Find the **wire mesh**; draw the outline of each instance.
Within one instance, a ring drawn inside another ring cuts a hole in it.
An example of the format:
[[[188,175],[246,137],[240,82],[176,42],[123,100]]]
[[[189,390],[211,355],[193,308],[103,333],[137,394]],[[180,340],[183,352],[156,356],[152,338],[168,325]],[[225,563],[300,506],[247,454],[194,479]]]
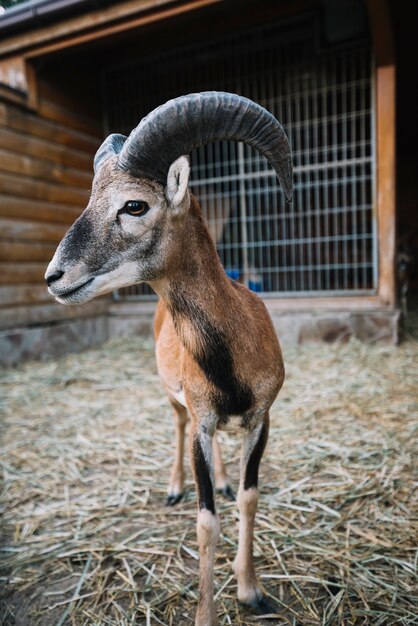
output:
[[[259,102],[281,121],[289,137],[294,157],[294,198],[291,206],[286,203],[275,176],[266,159],[244,144],[219,142],[198,148],[191,155],[192,168],[190,185],[199,200],[226,272],[265,296],[275,296],[374,293],[377,277],[376,238],[373,204],[375,162],[374,149],[373,68],[370,47],[365,43],[324,51],[318,44],[318,25],[314,15],[291,22],[281,23],[193,46],[151,58],[103,70],[103,88],[107,131],[128,133],[149,111],[170,98],[195,91],[222,90],[238,93]],[[143,297],[153,292],[146,286],[141,285],[119,291],[120,298]]]

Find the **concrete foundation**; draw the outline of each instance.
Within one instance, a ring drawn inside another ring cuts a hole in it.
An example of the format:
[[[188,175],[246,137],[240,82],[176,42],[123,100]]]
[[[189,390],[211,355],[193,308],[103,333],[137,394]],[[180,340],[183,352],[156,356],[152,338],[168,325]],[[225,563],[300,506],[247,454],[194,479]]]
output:
[[[12,366],[29,359],[42,359],[55,358],[70,352],[78,352],[87,348],[99,345],[110,338],[140,335],[151,337],[155,302],[143,303],[113,303],[109,306],[107,314],[88,318],[79,318],[27,328],[0,331],[0,366]],[[312,310],[288,310],[268,301],[266,302],[282,346],[296,345],[308,341],[348,341],[352,336],[367,342],[398,343],[399,311],[377,308],[354,310],[317,310],[312,302]]]
[[[71,352],[79,352],[87,348],[99,345],[109,338],[108,318],[105,314],[91,318],[79,318],[33,327],[0,331],[0,366],[13,366],[30,359],[45,360],[58,357]]]
[[[341,341],[348,341],[352,336],[363,341],[373,343],[379,342],[396,344],[398,340],[399,312],[395,311],[390,312],[365,310],[360,312],[352,312],[336,311],[323,313],[315,311],[311,313],[302,312],[282,313],[273,313],[272,317],[275,328],[282,345],[293,345],[302,343],[306,341],[324,341],[328,342]]]
[[[399,311],[372,308],[353,311],[316,309],[313,302],[311,311],[305,310],[285,310],[266,300],[266,305],[272,318],[277,333],[282,345],[294,345],[309,341],[348,341],[352,336],[367,342],[398,343]],[[141,303],[113,304],[109,310],[109,326],[110,336],[128,336],[134,334],[140,334],[147,335],[152,333],[152,326],[155,303]]]

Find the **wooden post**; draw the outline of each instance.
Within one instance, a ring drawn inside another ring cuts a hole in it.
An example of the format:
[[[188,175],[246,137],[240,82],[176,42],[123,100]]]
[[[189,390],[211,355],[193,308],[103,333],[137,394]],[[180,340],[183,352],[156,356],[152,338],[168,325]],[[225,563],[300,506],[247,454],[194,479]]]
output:
[[[388,0],[367,0],[370,24],[373,40],[373,46],[376,63],[376,102],[377,172],[377,213],[379,260],[379,272],[378,293],[382,304],[395,307],[396,301],[396,119],[395,115],[396,99],[396,69],[393,38]]]
[[[376,85],[377,127],[377,203],[379,258],[379,277],[378,292],[383,304],[395,306],[396,302],[396,277],[395,273],[396,257],[396,184],[395,107],[395,81],[396,77],[395,64],[377,67]]]

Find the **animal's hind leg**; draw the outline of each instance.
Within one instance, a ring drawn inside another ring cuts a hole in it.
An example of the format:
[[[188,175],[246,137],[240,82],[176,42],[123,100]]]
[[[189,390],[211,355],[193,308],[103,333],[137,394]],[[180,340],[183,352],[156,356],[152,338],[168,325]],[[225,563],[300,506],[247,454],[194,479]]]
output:
[[[171,472],[166,503],[171,506],[179,502],[183,494],[184,484],[184,443],[185,429],[188,417],[187,409],[174,399],[170,397],[169,399],[174,411],[175,431],[176,444],[175,445],[175,457]]]
[[[217,439],[216,432],[213,438],[213,440],[214,472],[215,470],[215,486],[217,491],[221,493],[227,498],[231,500],[235,500],[235,495],[232,489],[229,485],[225,467],[222,458],[220,445]]]
[[[244,436],[242,451],[240,483],[237,501],[240,516],[239,527],[239,541],[237,554],[233,566],[238,584],[238,597],[240,601],[250,605],[259,612],[268,613],[270,608],[263,598],[263,590],[256,577],[253,558],[253,540],[255,516],[258,504],[258,474],[260,461],[268,438],[269,418],[267,413],[263,422]]]

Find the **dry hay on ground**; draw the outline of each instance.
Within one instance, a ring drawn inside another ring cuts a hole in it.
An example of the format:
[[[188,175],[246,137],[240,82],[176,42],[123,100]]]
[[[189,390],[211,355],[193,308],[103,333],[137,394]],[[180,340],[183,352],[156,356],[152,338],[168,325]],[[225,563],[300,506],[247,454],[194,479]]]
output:
[[[195,527],[195,495],[189,471],[186,500],[173,508],[163,506],[173,450],[171,414],[157,378],[151,343],[131,338],[45,364],[33,363],[0,374],[1,408],[3,412],[1,457],[4,479],[1,500],[3,522],[1,619],[4,625],[83,625],[192,624],[198,590]],[[416,457],[417,414],[417,343],[410,339],[398,348],[370,346],[353,341],[342,345],[308,345],[285,351],[287,381],[273,408],[270,441],[261,469],[261,502],[256,526],[255,555],[262,582],[280,607],[280,617],[262,622],[236,604],[236,586],[230,570],[237,543],[237,515],[234,504],[218,498],[222,529],[216,564],[216,594],[220,624],[366,625],[418,624],[416,506],[413,497],[413,464]],[[222,433],[223,449],[234,488],[238,484],[239,439]]]

